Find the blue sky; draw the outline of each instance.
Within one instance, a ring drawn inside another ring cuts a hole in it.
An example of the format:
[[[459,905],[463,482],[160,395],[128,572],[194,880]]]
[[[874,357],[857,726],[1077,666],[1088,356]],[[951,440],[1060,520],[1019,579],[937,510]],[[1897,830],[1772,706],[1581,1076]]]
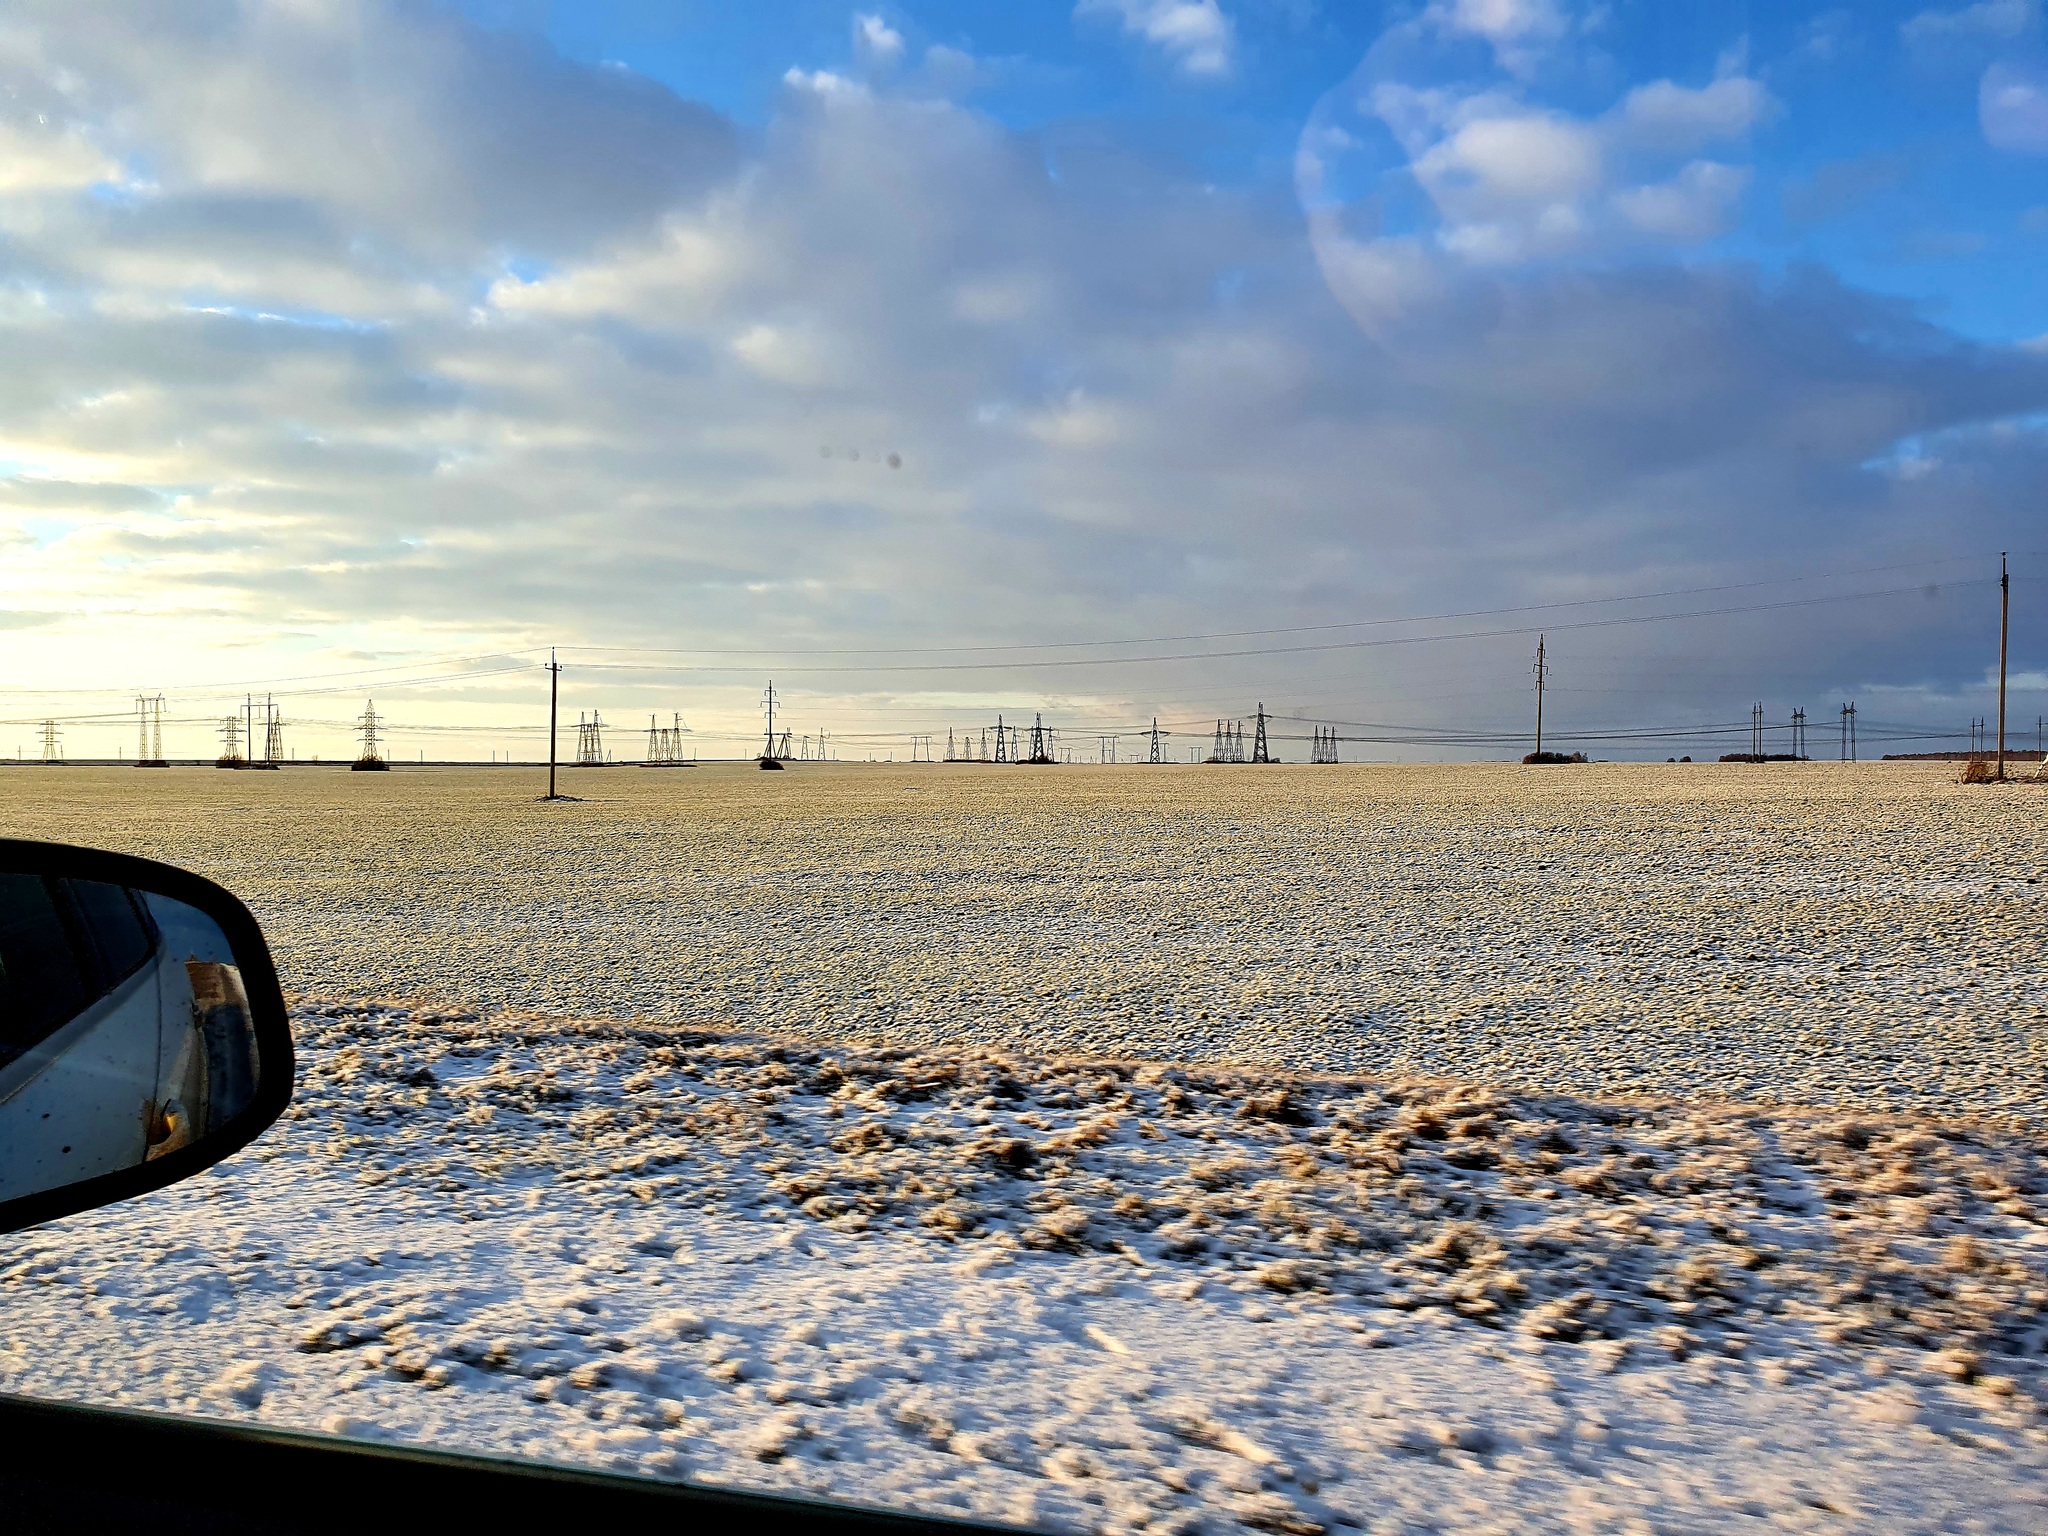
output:
[[[247,685],[282,688],[304,741],[339,746],[369,684],[403,733],[426,718],[471,734],[436,748],[530,751],[537,656],[564,646],[580,702],[625,716],[681,711],[709,742],[743,740],[771,669],[799,721],[880,741],[1042,708],[1080,732],[1244,713],[1258,700],[1306,715],[1491,732],[1527,715],[1529,630],[1548,628],[1559,703],[1587,729],[1874,700],[1895,721],[1963,725],[1987,708],[1988,576],[2014,550],[2021,712],[2042,708],[2041,511],[2048,487],[2048,41],[2039,0],[1844,8],[1493,0],[1340,7],[1312,0],[1087,0],[1031,7],[228,0],[192,6],[28,7],[0,45],[0,539],[0,662],[18,731],[57,711],[89,739],[139,691],[171,693],[197,732]]]
[[[1776,106],[1748,140],[1756,178],[1737,227],[1696,254],[1764,264],[1819,262],[1861,287],[1910,299],[1954,329],[1990,340],[2017,340],[2048,333],[2048,182],[2040,157],[2002,152],[1987,144],[1979,116],[1980,81],[1999,57],[2044,66],[2039,10],[2026,4],[1691,4],[1635,2],[1604,6],[1579,55],[1541,80],[1545,98],[1566,108],[1597,112],[1629,81],[1666,77],[1698,85],[1732,57],[1769,87]],[[1229,68],[1191,74],[1108,9],[1076,15],[1060,5],[938,4],[865,10],[903,39],[907,58],[937,45],[980,60],[973,105],[1015,129],[1056,142],[1095,126],[1231,184],[1286,189],[1300,129],[1317,104],[1407,7],[1273,2],[1219,6],[1230,30]],[[799,4],[481,3],[466,7],[483,24],[539,38],[568,57],[632,68],[757,129],[773,115],[787,69],[845,68],[851,56],[848,7],[814,0]]]

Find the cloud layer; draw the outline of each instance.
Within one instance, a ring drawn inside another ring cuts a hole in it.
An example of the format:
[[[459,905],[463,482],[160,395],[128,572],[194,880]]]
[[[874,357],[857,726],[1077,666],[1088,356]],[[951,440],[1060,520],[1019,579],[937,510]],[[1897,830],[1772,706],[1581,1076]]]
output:
[[[1574,22],[1547,4],[1458,0],[1395,30],[1307,122],[1295,168],[1301,207],[1260,183],[1231,188],[1097,134],[1017,133],[943,94],[885,86],[907,45],[879,16],[852,20],[853,69],[800,60],[766,129],[747,132],[623,69],[573,66],[531,43],[409,8],[257,4],[80,17],[60,8],[0,33],[0,318],[12,364],[0,381],[0,527],[12,528],[6,607],[63,618],[0,634],[0,653],[54,685],[172,688],[188,677],[281,676],[339,660],[569,643],[696,648],[1011,644],[1275,627],[1590,597],[1998,548],[2042,490],[2048,357],[1971,343],[1814,269],[1782,277],[1688,258],[1730,225],[1752,179],[1745,147],[1784,107],[1738,60],[1621,87],[1594,110],[1547,100],[1535,82]],[[1112,669],[889,672],[859,657],[783,658],[787,681],[826,713],[925,728],[1036,698],[1091,720],[1242,711],[1257,697],[1360,718],[1516,718],[1526,664],[1513,640]],[[1654,678],[1681,719],[1768,688],[1955,687],[1982,674],[1976,618],[1938,602],[1799,610],[1743,623],[1585,635],[1576,654],[1613,692],[1595,710]],[[1215,4],[1122,4],[1110,18],[1191,78],[1231,69],[1234,32]],[[739,730],[767,659],[679,680],[585,672],[622,707],[676,706]]]

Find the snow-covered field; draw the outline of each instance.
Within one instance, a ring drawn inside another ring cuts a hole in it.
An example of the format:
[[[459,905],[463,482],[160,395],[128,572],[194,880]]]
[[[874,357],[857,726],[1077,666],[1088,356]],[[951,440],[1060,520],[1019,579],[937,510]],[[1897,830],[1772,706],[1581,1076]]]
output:
[[[2041,1530],[2048,1522],[2043,1346],[2048,1330],[2048,1164],[2030,1139],[1908,1119],[1784,1115],[1507,1092],[1441,1081],[1284,1078],[1088,1056],[1030,1060],[987,1051],[841,1050],[643,1026],[327,1004],[302,1010],[303,1082],[289,1120],[248,1155],[167,1195],[11,1239],[0,1281],[0,1387],[576,1460],[1074,1529],[1717,1529],[1756,1517],[1797,1528]]]
[[[0,1241],[0,1389],[218,1413],[1076,1528],[1715,1530],[1748,1523],[1865,1530],[2048,1529],[2048,1166],[2043,1153],[2043,794],[1963,791],[1927,769],[1653,767],[1545,775],[1508,769],[613,772],[570,779],[585,804],[536,807],[506,774],[9,774],[4,830],[148,851],[223,877],[257,908],[299,1001],[302,1083],[290,1118],[245,1155],[173,1192]]]
[[[251,903],[279,951],[288,988],[339,996],[436,996],[457,1005],[721,1023],[830,1040],[996,1044],[1341,1071],[1439,1072],[1583,1092],[1628,1090],[1999,1116],[2043,1126],[2048,1051],[2048,786],[1963,789],[1949,764],[1708,765],[992,768],[924,766],[568,770],[561,781],[583,803],[539,805],[535,770],[399,770],[387,775],[7,768],[0,776],[0,830],[152,853],[222,879]]]

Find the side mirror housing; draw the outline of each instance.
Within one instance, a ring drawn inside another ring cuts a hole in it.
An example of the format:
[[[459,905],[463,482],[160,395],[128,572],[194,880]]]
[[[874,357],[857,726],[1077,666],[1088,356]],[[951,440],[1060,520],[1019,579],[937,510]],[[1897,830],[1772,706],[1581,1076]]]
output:
[[[55,844],[0,839],[0,1231],[8,1231],[143,1194],[198,1173],[246,1145],[276,1120],[291,1097],[293,1057],[283,998],[261,930],[242,903],[218,885],[180,869],[140,858]]]

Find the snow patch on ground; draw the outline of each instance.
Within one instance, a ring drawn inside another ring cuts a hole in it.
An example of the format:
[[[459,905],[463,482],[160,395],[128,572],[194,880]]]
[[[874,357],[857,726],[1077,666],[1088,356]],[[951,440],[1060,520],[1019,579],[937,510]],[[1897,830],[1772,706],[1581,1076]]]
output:
[[[856,1047],[629,1022],[310,999],[295,1011],[302,1080],[287,1119],[244,1155],[174,1191],[6,1239],[0,1270],[0,1388],[480,1449],[1071,1529],[1717,1529],[1754,1515],[1798,1529],[2048,1528],[2048,1160],[2029,1132],[1955,1121],[1524,1093],[1435,1078],[1311,1076],[979,1048]]]

